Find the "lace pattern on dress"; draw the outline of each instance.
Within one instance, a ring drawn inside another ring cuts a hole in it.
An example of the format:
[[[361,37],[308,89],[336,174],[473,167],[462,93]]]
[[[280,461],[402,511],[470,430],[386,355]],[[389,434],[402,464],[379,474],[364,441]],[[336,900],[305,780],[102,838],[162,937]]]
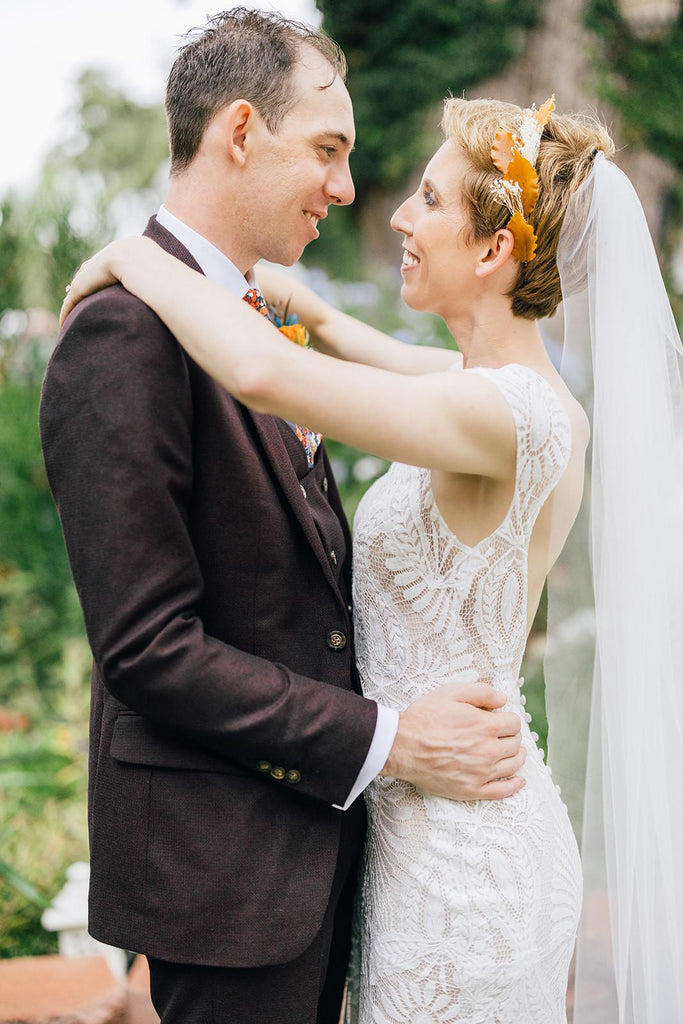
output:
[[[400,780],[378,777],[366,791],[369,821],[359,918],[361,953],[360,990],[352,994],[348,1019],[368,1024],[555,1024],[565,1021],[564,995],[580,905],[581,880],[578,853],[568,816],[527,724],[517,683],[527,632],[527,563],[529,543],[537,515],[568,464],[571,448],[571,426],[565,408],[546,380],[527,367],[510,365],[497,369],[479,368],[454,372],[481,372],[500,388],[512,411],[518,438],[514,494],[504,520],[492,534],[473,546],[462,544],[446,524],[435,503],[429,470],[397,464],[366,493],[356,516],[354,543],[354,592],[358,661],[365,695],[399,709],[447,681],[488,682],[508,695],[507,709],[520,714],[528,757],[522,773],[528,781],[524,790],[505,802],[455,802],[431,796]]]

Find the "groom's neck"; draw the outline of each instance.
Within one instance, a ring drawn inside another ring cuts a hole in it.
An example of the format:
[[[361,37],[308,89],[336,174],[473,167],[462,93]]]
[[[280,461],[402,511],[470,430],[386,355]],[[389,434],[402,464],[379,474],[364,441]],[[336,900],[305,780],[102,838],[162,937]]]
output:
[[[245,275],[258,260],[258,255],[246,250],[252,248],[244,244],[240,236],[240,224],[241,220],[239,203],[224,194],[199,182],[186,180],[184,176],[178,180],[172,178],[164,204],[168,211],[215,246]]]

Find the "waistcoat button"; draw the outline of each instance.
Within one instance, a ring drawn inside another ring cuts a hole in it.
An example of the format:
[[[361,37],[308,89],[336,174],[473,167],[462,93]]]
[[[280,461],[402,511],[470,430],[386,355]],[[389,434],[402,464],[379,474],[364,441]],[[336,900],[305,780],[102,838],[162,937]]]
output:
[[[277,780],[281,780],[285,778],[286,774],[285,768],[278,766],[272,768],[270,774],[273,778]]]
[[[271,771],[272,765],[268,760],[262,760],[257,763],[256,767],[259,772],[266,773]]]
[[[286,773],[285,778],[286,782],[293,785],[298,784],[301,780],[301,774],[297,769],[291,769]]]

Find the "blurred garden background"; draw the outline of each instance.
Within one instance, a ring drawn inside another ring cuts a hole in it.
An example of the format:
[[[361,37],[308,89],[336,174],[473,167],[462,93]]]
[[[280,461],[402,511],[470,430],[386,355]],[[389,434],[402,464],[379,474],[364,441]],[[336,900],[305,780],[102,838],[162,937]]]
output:
[[[134,97],[111,68],[84,62],[78,69],[63,136],[41,159],[28,184],[14,182],[0,190],[0,958],[56,951],[56,939],[41,928],[40,913],[62,885],[67,864],[88,858],[85,814],[89,652],[42,461],[37,424],[41,379],[57,334],[57,314],[66,285],[80,261],[115,236],[141,231],[164,197],[168,169],[162,74],[158,83],[158,102],[151,104]],[[358,196],[353,208],[334,210],[297,270],[325,297],[409,343],[449,344],[438,320],[413,314],[400,304],[400,241],[388,228],[388,216],[417,181],[422,165],[439,142],[440,103],[445,94],[490,95],[527,105],[555,93],[560,110],[592,110],[611,126],[620,147],[616,159],[635,184],[645,207],[677,317],[683,310],[683,22],[679,0],[357,0],[302,0],[280,5],[284,13],[324,26],[346,51],[357,124],[357,148],[351,160]],[[386,467],[379,461],[329,442],[350,517],[369,483]],[[537,731],[544,737],[542,678],[543,610],[532,632],[526,664],[528,703]],[[182,0],[164,0],[176,19],[186,9],[188,29],[197,19]],[[3,162],[12,161],[12,141],[5,132]],[[126,52],[117,56],[125,69]]]

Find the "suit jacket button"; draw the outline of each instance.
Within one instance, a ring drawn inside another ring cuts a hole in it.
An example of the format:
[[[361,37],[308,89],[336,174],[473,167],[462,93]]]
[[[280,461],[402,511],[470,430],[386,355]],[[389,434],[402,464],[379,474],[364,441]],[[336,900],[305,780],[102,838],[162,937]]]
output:
[[[346,646],[347,640],[345,635],[341,631],[333,630],[327,635],[327,644],[330,649],[337,651],[343,650]]]
[[[337,564],[337,556],[335,551],[331,549],[330,554],[330,559],[335,567]]]
[[[286,773],[285,778],[286,782],[293,785],[299,783],[301,780],[301,773],[295,769],[291,769]]]
[[[284,768],[279,766],[274,766],[270,772],[270,775],[275,779],[279,781],[285,778],[286,772]]]
[[[262,760],[257,763],[256,767],[259,772],[266,773],[271,771],[272,765],[268,760]]]
[[[328,482],[328,478],[325,476],[323,479],[322,484],[323,490],[325,494],[327,494],[329,485]]]

